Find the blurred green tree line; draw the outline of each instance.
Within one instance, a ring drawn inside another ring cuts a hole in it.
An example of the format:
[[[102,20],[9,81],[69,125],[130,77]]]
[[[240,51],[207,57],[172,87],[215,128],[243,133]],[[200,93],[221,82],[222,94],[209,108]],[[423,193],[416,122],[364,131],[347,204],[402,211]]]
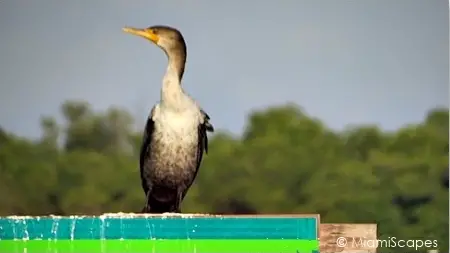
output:
[[[408,239],[438,239],[441,252],[448,252],[449,204],[448,180],[449,158],[449,117],[448,108],[433,109],[424,117],[423,122],[406,126],[394,132],[386,132],[375,126],[365,125],[338,132],[328,128],[319,120],[307,115],[297,106],[289,104],[254,112],[249,116],[246,130],[241,137],[219,132],[210,138],[210,152],[204,159],[200,172],[183,205],[183,212],[194,212],[238,214],[320,213],[322,222],[378,223],[381,238],[391,236]],[[133,117],[126,111],[119,108],[111,108],[104,112],[94,112],[89,104],[81,101],[68,101],[60,107],[65,122],[57,122],[54,117],[43,117],[41,121],[42,135],[39,140],[31,140],[19,137],[0,129],[0,215],[85,214],[99,214],[107,212],[139,212],[144,203],[144,195],[140,185],[138,165],[138,156],[142,133],[134,129]]]

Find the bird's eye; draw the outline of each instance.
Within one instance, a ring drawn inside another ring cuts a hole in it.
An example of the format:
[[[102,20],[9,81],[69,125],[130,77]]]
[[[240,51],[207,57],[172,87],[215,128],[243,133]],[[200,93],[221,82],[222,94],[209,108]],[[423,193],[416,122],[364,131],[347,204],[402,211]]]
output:
[[[157,28],[152,28],[154,29],[151,29],[154,34],[157,34],[159,32]]]

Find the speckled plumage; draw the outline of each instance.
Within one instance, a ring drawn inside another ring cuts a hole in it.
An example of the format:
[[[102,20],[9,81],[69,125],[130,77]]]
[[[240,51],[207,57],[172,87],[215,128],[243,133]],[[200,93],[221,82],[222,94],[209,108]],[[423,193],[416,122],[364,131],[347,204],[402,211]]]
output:
[[[197,174],[202,158],[203,152],[207,152],[207,129],[213,130],[208,121],[209,117],[203,112],[199,110],[200,118],[198,120],[187,112],[175,113],[167,117],[163,117],[157,112],[160,105],[156,105],[152,111],[147,123],[144,135],[144,143],[142,147],[140,161],[142,185],[147,197],[147,204],[143,211],[152,213],[173,212],[181,212],[180,205],[188,190],[192,184]]]
[[[197,104],[191,97],[184,92],[181,86],[181,79],[183,75],[186,57],[186,45],[180,32],[173,28],[162,26],[154,26],[141,31],[149,31],[159,36],[156,43],[167,55],[169,60],[161,91],[161,102],[153,107],[146,124],[140,155],[140,172],[142,186],[146,196],[146,204],[142,211],[148,213],[181,212],[180,205],[195,179],[202,160],[203,152],[207,152],[208,144],[207,131],[214,132],[213,126],[209,122],[209,117]]]

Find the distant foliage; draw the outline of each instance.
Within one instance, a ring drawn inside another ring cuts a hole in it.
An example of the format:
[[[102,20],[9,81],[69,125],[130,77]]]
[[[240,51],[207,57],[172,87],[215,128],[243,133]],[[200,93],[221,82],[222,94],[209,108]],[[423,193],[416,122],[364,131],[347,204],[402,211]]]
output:
[[[251,213],[319,213],[323,222],[339,222],[378,223],[380,236],[410,239],[438,239],[441,252],[448,252],[449,174],[449,109],[435,109],[425,116],[423,122],[407,126],[395,132],[385,132],[374,126],[360,126],[344,132],[331,131],[322,122],[307,115],[294,105],[287,105],[256,112],[249,116],[248,126],[242,137],[236,138],[220,132],[211,137],[209,152],[204,161],[197,179],[184,204],[183,212],[232,213],[236,214]],[[59,123],[52,117],[41,118],[42,138],[37,141],[27,140],[0,130],[0,215],[81,214],[100,214],[106,212],[136,212],[142,208],[144,197],[140,184],[137,158],[140,146],[141,134],[132,131],[133,119],[127,112],[116,108],[103,112],[94,112],[88,103],[68,101],[61,108],[65,121]],[[405,252],[404,248],[392,249],[380,249],[380,252]]]

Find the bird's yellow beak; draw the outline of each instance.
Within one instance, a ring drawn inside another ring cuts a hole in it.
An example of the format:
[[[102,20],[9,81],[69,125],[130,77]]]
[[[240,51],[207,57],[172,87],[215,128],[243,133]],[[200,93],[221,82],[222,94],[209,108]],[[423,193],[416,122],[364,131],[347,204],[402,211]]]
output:
[[[135,28],[131,27],[124,27],[122,30],[127,33],[128,33],[142,37],[147,39],[155,43],[158,43],[159,39],[159,35],[155,34],[153,30],[148,28],[142,29]]]

